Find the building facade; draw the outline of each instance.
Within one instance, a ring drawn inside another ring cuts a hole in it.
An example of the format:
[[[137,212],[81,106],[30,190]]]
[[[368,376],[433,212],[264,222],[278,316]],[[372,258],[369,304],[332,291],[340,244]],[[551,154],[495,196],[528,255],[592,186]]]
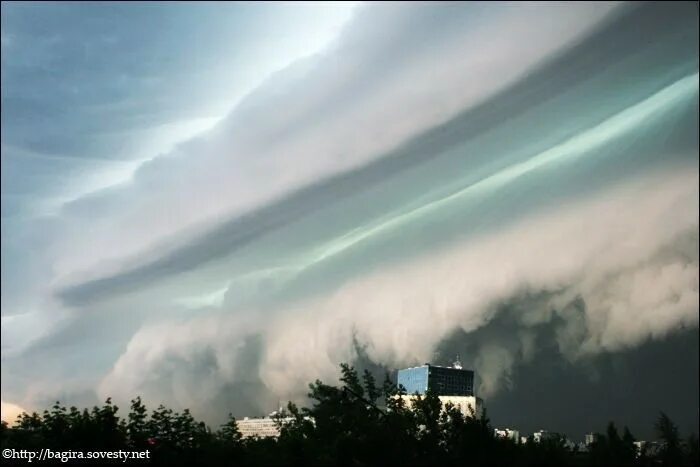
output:
[[[399,370],[397,381],[399,385],[403,387],[408,395],[413,395],[417,394],[424,395],[429,389],[439,396],[474,396],[474,371],[462,369],[457,363],[454,367],[445,367],[434,365],[426,364],[425,365]]]
[[[274,411],[266,417],[245,417],[241,420],[236,421],[237,426],[243,438],[260,437],[258,438],[273,437],[278,437],[280,434],[279,426],[292,422],[294,419],[291,417],[284,416],[284,412],[278,412]],[[304,417],[305,420],[315,423],[313,417]]]
[[[596,433],[587,433],[585,436],[585,446],[589,446],[598,441],[599,435]]]
[[[458,410],[466,417],[480,417],[483,413],[483,402],[480,398],[473,396],[437,396],[442,403],[443,409],[448,403],[453,405]],[[401,397],[406,403],[407,407],[412,408],[418,396],[414,395],[402,395]]]
[[[458,359],[452,367],[447,367],[432,365],[427,363],[421,366],[403,369],[398,371],[397,384],[405,390],[406,395],[400,396],[406,401],[408,406],[412,407],[417,396],[424,396],[429,390],[438,396],[443,406],[449,403],[459,410],[464,416],[469,417],[473,416],[480,417],[483,412],[483,401],[474,395],[474,371],[463,369]]]
[[[539,443],[543,441],[556,440],[562,438],[561,434],[554,432],[550,432],[546,430],[540,430],[533,433],[533,438],[534,442]]]
[[[276,419],[268,417],[252,418],[246,417],[241,420],[237,420],[237,426],[243,438],[260,437],[260,438],[271,437],[278,437],[280,433]],[[280,420],[284,423],[287,423],[293,419],[288,417]]]
[[[521,441],[520,432],[516,430],[508,428],[502,429],[494,428],[494,434],[496,437],[510,439],[517,443]]]

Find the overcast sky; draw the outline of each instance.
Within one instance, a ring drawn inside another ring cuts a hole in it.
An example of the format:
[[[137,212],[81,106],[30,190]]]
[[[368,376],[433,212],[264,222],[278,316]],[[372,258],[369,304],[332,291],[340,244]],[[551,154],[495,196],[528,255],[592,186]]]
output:
[[[309,381],[334,381],[341,361],[391,370],[428,361],[446,364],[457,354],[478,373],[479,392],[499,424],[516,423],[522,430],[561,429],[578,436],[615,418],[646,434],[658,410],[668,410],[686,430],[698,426],[698,13],[696,3],[307,3],[38,4],[2,2],[2,403],[37,410],[54,400],[90,405],[111,396],[122,404],[139,394],[150,405],[166,403],[218,424],[220,414],[261,415],[284,400],[303,401]],[[536,378],[548,381],[549,398],[529,400]],[[623,398],[609,389],[622,381],[643,389]],[[585,417],[573,415],[590,394]],[[546,411],[546,405],[577,409]]]

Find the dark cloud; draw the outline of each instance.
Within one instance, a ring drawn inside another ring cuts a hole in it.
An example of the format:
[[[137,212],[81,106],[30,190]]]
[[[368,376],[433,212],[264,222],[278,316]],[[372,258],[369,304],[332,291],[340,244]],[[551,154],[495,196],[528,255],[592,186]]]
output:
[[[638,347],[612,353],[604,353],[572,361],[561,354],[556,337],[557,328],[562,324],[552,320],[537,327],[535,351],[525,359],[522,354],[515,356],[516,362],[510,371],[507,384],[484,401],[494,426],[516,428],[527,434],[542,429],[562,432],[577,440],[581,440],[586,432],[595,431],[602,432],[609,421],[613,421],[620,427],[627,425],[638,439],[655,439],[653,424],[660,411],[666,412],[679,426],[684,436],[697,431],[699,406],[697,374],[700,370],[698,359],[699,341],[697,329],[683,329],[663,340],[648,340]],[[458,352],[467,366],[477,358],[479,344],[490,341],[495,347],[509,348],[519,341],[522,327],[504,312],[480,330],[467,334],[459,332],[441,345],[440,360],[447,365]]]

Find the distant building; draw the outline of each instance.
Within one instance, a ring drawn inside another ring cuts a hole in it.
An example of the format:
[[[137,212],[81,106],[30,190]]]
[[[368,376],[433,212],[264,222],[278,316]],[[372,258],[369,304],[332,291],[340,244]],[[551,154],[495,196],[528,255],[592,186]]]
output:
[[[647,446],[647,442],[645,441],[634,441],[633,444],[635,445],[637,458],[638,457],[639,457],[646,448]]]
[[[664,443],[660,441],[646,441],[640,440],[634,442],[637,452],[638,457],[644,453],[649,456],[656,456],[660,454],[664,447]]]
[[[545,430],[541,430],[533,433],[533,441],[537,443],[548,440],[553,440],[561,438],[561,434],[554,432],[550,432]]]
[[[516,443],[520,442],[520,434],[518,430],[508,429],[510,428],[500,429],[497,428],[493,430],[496,437],[510,439]]]
[[[290,417],[279,416],[280,413],[275,411],[270,414],[266,417],[245,417],[241,420],[236,421],[237,426],[243,438],[260,437],[260,438],[271,437],[277,437],[280,435],[280,431],[278,427],[278,421],[283,425],[291,422],[294,418]],[[306,420],[311,420],[311,417],[305,417]]]
[[[274,418],[267,417],[253,418],[246,417],[241,420],[237,420],[237,424],[238,428],[241,433],[243,438],[260,437],[260,438],[271,437],[278,437],[280,433],[277,422]],[[283,423],[287,423],[293,419],[289,417],[281,419]]]
[[[570,451],[573,451],[577,449],[577,444],[568,438],[564,436],[562,436],[564,447]]]
[[[474,371],[463,369],[459,359],[450,367],[437,366],[427,363],[420,366],[399,370],[397,379],[398,385],[402,386],[407,394],[401,397],[408,402],[409,407],[413,405],[416,395],[424,396],[429,389],[438,396],[443,405],[450,403],[465,416],[481,416],[483,409],[483,401],[474,395]]]
[[[589,433],[585,435],[585,442],[586,446],[589,446],[594,443],[598,441],[599,435],[600,434],[594,433]]]

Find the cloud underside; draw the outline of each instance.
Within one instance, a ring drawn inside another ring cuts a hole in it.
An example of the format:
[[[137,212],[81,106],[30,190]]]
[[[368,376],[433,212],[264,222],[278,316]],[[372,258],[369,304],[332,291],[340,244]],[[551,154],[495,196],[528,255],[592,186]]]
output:
[[[532,355],[537,349],[528,349],[527,330],[557,319],[557,346],[571,360],[603,351],[616,351],[698,324],[698,221],[693,214],[698,209],[697,173],[683,171],[642,178],[618,190],[601,193],[598,199],[568,205],[565,210],[551,212],[513,224],[497,233],[486,235],[347,282],[325,297],[278,309],[248,310],[141,328],[100,387],[103,394],[129,394],[151,388],[161,397],[164,381],[177,404],[192,405],[213,397],[228,384],[251,377],[249,367],[239,361],[239,353],[250,352],[249,339],[262,341],[257,373],[268,390],[279,396],[302,397],[308,382],[320,377],[330,380],[336,377],[337,362],[356,360],[358,345],[370,360],[394,367],[430,361],[440,343],[458,329],[469,333],[487,324],[504,304],[519,309],[515,316],[524,334],[511,337],[521,344],[511,347],[485,344],[473,363],[481,378],[481,394],[492,395],[517,359]],[[202,364],[209,370],[205,376],[182,379],[162,369],[172,367],[179,374],[200,373]]]

